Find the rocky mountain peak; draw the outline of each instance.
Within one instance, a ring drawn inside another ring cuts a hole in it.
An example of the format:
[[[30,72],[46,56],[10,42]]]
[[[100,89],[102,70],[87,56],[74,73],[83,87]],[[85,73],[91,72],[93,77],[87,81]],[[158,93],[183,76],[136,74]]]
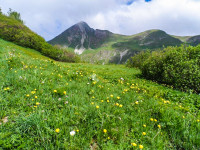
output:
[[[76,24],[74,24],[80,26],[85,27],[89,27],[89,26],[86,22],[82,21],[81,21]]]
[[[93,29],[91,28],[90,28],[88,24],[85,22],[82,21],[78,23],[71,27],[75,27],[79,28],[82,33],[88,32]]]
[[[90,48],[94,49],[99,47],[110,37],[112,33],[108,31],[104,30],[95,30],[89,26],[86,22],[82,21],[72,26],[59,35],[53,39],[49,41],[50,44],[55,45],[57,44],[62,46],[66,46],[70,47],[75,48],[76,52],[80,54],[78,50],[82,49],[81,50],[81,54],[82,53],[84,49],[90,49]]]

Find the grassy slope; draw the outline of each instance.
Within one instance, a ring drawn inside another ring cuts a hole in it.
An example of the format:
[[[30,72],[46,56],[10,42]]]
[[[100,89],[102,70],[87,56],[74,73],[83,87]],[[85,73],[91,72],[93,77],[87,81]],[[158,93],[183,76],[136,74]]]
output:
[[[183,93],[153,82],[138,78],[139,70],[135,69],[130,69],[123,66],[112,65],[71,64],[56,62],[43,56],[33,50],[20,47],[6,41],[0,40],[0,92],[1,90],[0,99],[0,149],[15,149],[19,148],[24,149],[93,149],[132,149],[131,143],[137,144],[136,149],[141,145],[146,149],[199,149],[200,139],[200,115],[199,111],[200,105],[200,96],[192,94]],[[73,129],[76,133],[73,137],[69,134]],[[150,118],[154,119],[151,122]]]

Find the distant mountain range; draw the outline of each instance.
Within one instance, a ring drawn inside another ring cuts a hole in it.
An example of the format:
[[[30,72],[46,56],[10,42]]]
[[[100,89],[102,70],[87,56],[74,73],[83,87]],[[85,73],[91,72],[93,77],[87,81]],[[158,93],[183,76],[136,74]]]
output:
[[[150,30],[137,34],[129,36],[122,35],[113,33],[109,31],[90,28],[88,24],[84,22],[80,22],[65,30],[65,31],[48,42],[53,45],[59,45],[63,47],[69,47],[74,49],[75,53],[79,54],[83,60],[88,62],[109,63],[113,63],[120,64],[126,62],[130,57],[139,52],[148,49],[153,50],[169,46],[179,46],[184,43],[186,43],[195,46],[200,43],[200,35],[194,36],[178,36],[170,35],[165,32],[161,30]]]

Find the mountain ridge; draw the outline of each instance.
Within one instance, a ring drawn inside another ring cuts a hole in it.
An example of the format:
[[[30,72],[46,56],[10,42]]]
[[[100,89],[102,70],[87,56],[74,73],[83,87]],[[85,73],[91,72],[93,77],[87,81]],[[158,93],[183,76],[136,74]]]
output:
[[[93,62],[108,63],[118,63],[120,64],[126,62],[130,57],[139,52],[148,49],[153,50],[158,49],[169,46],[179,46],[184,43],[187,43],[195,46],[200,43],[200,36],[184,36],[186,37],[176,36],[168,34],[164,31],[157,29],[148,30],[137,34],[131,35],[122,35],[113,33],[107,30],[94,29],[89,26],[86,22],[82,21],[67,29],[63,32],[48,42],[53,45],[59,45],[63,47],[70,47],[74,49],[74,52],[82,56],[82,59],[85,61],[95,63]],[[109,56],[105,58],[105,55],[109,55]]]

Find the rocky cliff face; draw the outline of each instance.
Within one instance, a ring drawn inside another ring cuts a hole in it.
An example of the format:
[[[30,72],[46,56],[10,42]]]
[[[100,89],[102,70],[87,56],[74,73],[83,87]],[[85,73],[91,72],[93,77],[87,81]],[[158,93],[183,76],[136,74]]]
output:
[[[80,54],[86,49],[94,49],[100,47],[104,42],[108,40],[108,39],[112,34],[112,33],[106,30],[97,30],[99,29],[94,30],[94,29],[89,27],[87,23],[83,22],[79,22],[68,29],[53,39],[48,42],[53,45],[58,45],[70,47],[75,48],[75,52],[79,54]]]

